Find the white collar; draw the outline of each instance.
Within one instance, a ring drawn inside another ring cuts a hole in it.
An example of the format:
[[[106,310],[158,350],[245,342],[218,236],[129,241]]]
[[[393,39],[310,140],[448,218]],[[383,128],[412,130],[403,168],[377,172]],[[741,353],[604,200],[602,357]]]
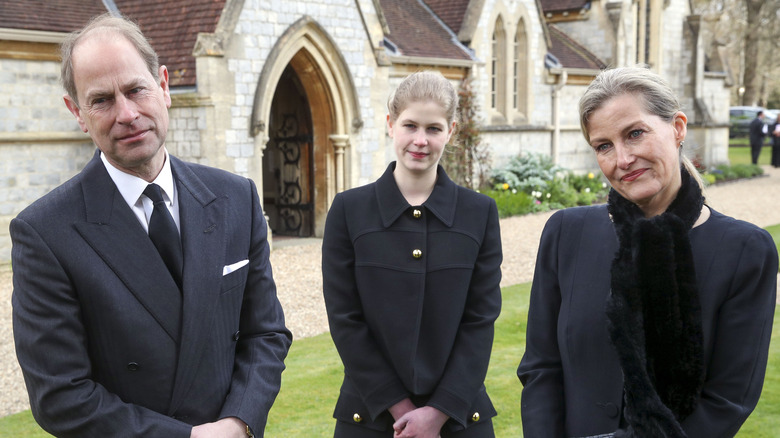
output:
[[[128,205],[132,208],[138,201],[143,192],[149,183],[141,178],[124,172],[113,166],[107,159],[104,153],[101,150],[100,157],[105,167],[120,193]],[[170,158],[165,148],[165,161],[163,167],[158,175],[153,182],[161,187],[163,192],[163,196],[169,206],[174,205],[175,195],[176,193],[170,163]]]

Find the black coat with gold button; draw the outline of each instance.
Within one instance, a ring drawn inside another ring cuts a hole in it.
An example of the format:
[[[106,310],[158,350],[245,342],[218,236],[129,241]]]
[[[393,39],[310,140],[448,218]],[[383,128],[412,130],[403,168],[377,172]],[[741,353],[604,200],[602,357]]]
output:
[[[417,405],[431,405],[451,417],[445,428],[457,430],[495,415],[495,411],[485,391],[484,382],[492,346],[495,320],[500,312],[501,299],[500,286],[502,253],[497,209],[494,201],[486,196],[456,185],[439,166],[434,191],[422,206],[410,206],[399,190],[392,174],[396,163],[391,163],[385,173],[374,183],[338,194],[333,201],[325,226],[322,264],[324,295],[332,336],[345,367],[345,375],[334,417],[377,430],[390,430],[393,420],[387,409],[408,396]]]

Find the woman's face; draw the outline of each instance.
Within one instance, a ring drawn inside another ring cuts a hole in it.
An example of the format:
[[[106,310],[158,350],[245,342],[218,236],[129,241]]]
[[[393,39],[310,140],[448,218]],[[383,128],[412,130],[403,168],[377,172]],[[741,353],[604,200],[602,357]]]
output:
[[[590,115],[588,125],[591,146],[595,151],[599,167],[614,189],[626,199],[638,205],[648,217],[663,213],[675,198],[681,184],[679,152],[680,142],[685,139],[687,118],[683,112],[677,112],[670,123],[645,110],[639,97],[632,94],[623,94],[610,99]]]
[[[445,111],[438,103],[432,101],[410,102],[395,121],[387,116],[388,134],[393,140],[394,149],[397,156],[397,170],[419,173],[429,171],[434,172],[446,145],[452,134],[455,124],[447,122]]]

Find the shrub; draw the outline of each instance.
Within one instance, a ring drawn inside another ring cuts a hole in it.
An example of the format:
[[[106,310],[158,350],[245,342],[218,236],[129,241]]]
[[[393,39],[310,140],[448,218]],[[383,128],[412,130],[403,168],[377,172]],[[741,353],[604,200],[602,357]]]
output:
[[[753,176],[753,171],[749,165],[742,164],[738,164],[731,167],[735,175],[739,178],[748,178]]]
[[[709,173],[705,173],[701,175],[705,185],[710,185],[715,183],[716,181],[716,176],[713,174]]]
[[[535,200],[528,194],[521,192],[514,193],[510,190],[489,190],[484,193],[496,201],[499,217],[502,218],[518,215],[522,215],[534,212],[536,205]]]
[[[493,190],[485,192],[496,200],[501,217],[580,205],[588,205],[604,201],[608,192],[608,187],[601,177],[591,172],[584,175],[576,175],[560,166],[554,165],[548,156],[539,154],[522,154],[512,159],[505,167],[493,170]]]
[[[546,201],[542,199],[542,202],[546,202],[550,204],[549,207],[553,209],[558,208],[564,208],[568,206],[572,206],[577,205],[579,199],[577,190],[573,187],[564,178],[556,178],[548,183],[548,194],[544,196],[549,196]]]
[[[726,165],[719,165],[702,174],[703,179],[708,183],[715,183],[733,180],[737,179],[750,178],[761,175],[765,172],[763,170],[760,166],[752,164],[736,164],[732,166]]]
[[[581,206],[590,205],[598,203],[604,202],[606,198],[606,195],[601,195],[597,193],[589,192],[579,192],[576,204]],[[608,194],[608,191],[604,192]]]
[[[716,175],[716,179],[719,181],[730,180],[737,179],[737,175],[732,166],[724,165],[719,165],[715,168],[719,171]]]
[[[577,175],[569,173],[568,177],[568,183],[574,188],[578,194],[579,199],[576,205],[591,205],[591,204],[604,201],[609,191],[609,187],[600,175],[598,176],[592,172],[587,173],[589,174]]]
[[[605,202],[609,191],[609,187],[600,173],[576,174],[553,164],[548,156],[537,154],[524,154],[514,158],[503,168],[492,170],[494,190],[490,190],[485,193],[496,200],[500,217],[564,208],[580,205],[588,205]],[[759,166],[751,164],[737,164],[733,166],[720,165],[701,174],[702,178],[707,185],[730,180],[755,177],[763,174],[763,169]]]
[[[546,192],[548,182],[553,180],[559,172],[563,170],[562,168],[553,164],[551,158],[543,154],[525,153],[512,158],[505,167],[496,169],[491,172],[494,185],[508,184],[510,188],[525,192],[529,194],[534,191]]]

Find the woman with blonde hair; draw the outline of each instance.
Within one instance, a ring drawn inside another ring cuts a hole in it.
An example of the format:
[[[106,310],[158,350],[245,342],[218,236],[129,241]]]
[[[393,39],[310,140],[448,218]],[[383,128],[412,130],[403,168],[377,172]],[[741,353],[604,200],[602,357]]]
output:
[[[522,418],[525,436],[598,437],[726,437],[735,435],[758,401],[764,378],[775,307],[778,255],[769,233],[751,224],[721,214],[705,204],[698,174],[682,152],[687,131],[687,119],[668,84],[654,73],[640,66],[603,71],[590,85],[580,101],[581,127],[611,188],[607,205],[572,208],[554,213],[542,234],[532,288],[524,355],[517,372],[523,385]]]
[[[438,72],[418,72],[404,79],[388,102],[387,127],[397,158],[376,182],[338,194],[329,211],[323,239],[323,289],[332,337],[344,366],[344,378],[334,415],[336,419],[335,438],[384,438],[493,438],[492,418],[496,413],[483,385],[492,347],[494,322],[500,312],[501,244],[497,210],[494,200],[452,182],[438,162],[455,129],[458,99],[454,86]]]

